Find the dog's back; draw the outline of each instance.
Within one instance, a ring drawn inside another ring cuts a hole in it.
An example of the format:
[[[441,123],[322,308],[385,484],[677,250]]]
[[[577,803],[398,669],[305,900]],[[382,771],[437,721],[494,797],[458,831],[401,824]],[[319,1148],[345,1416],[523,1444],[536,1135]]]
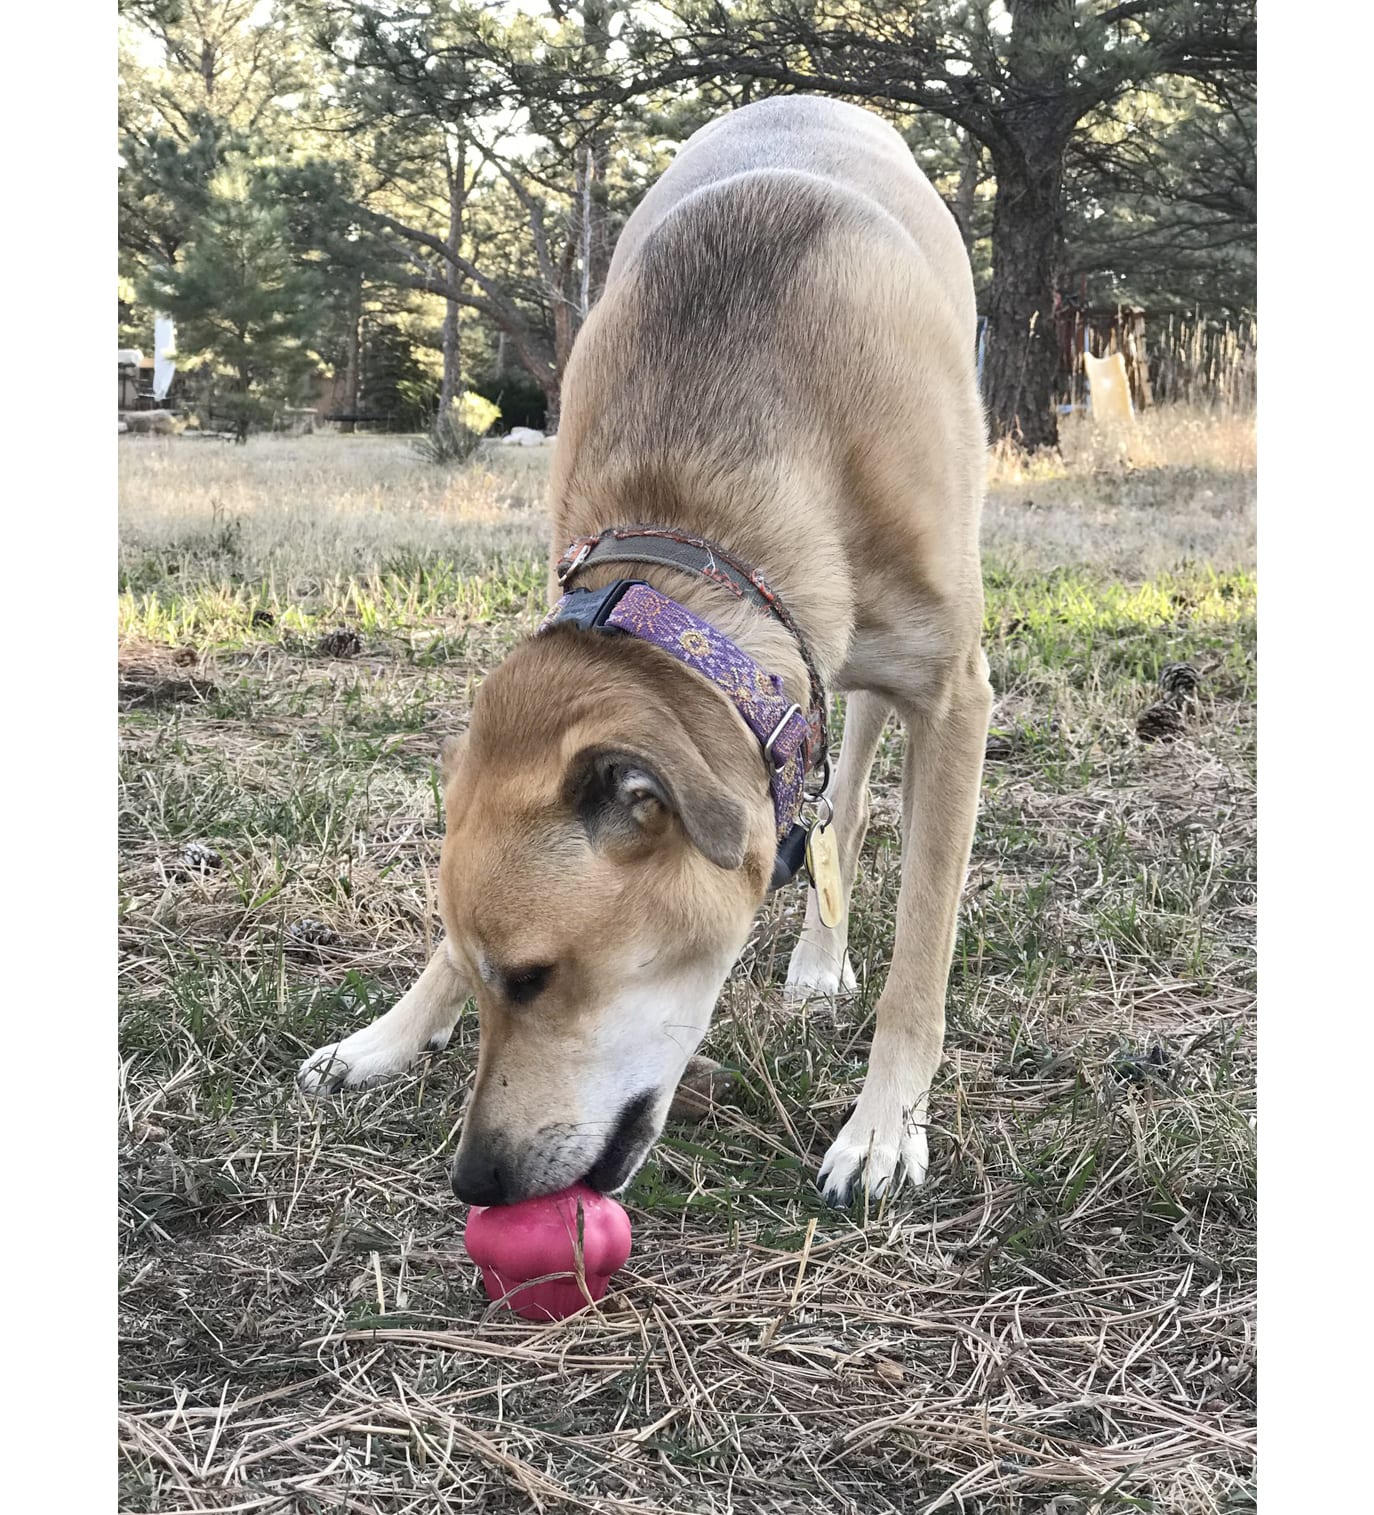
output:
[[[984,423],[974,377],[975,313],[970,269],[955,222],[895,131],[865,110],[823,99],[789,97],[760,102],[716,121],[692,137],[628,222],[617,247],[605,293],[579,337],[567,374],[564,413],[550,485],[556,536],[561,542],[617,522],[649,520],[731,542],[787,590],[809,576],[817,652],[828,676],[839,676],[852,635],[870,609],[909,620],[912,599],[933,583],[961,603],[960,622],[981,620],[976,541],[982,494]]]
[[[609,282],[613,283],[668,214],[698,190],[724,187],[735,175],[773,173],[814,177],[838,195],[863,200],[887,213],[906,232],[929,267],[930,294],[938,292],[971,333],[975,315],[969,263],[955,222],[896,131],[868,110],[822,97],[788,96],[761,101],[714,120],[688,140],[664,175],[655,183],[624,229],[611,264]],[[792,194],[805,193],[805,186],[792,181]],[[832,215],[841,205],[831,198]]]

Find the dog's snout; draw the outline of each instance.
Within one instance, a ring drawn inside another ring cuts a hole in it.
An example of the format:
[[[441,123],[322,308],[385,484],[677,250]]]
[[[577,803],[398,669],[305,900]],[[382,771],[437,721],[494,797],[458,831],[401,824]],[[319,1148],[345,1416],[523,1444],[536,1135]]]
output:
[[[498,1205],[510,1202],[515,1197],[509,1175],[498,1158],[488,1146],[478,1143],[469,1151],[461,1151],[453,1163],[450,1177],[452,1190],[458,1199],[469,1204],[484,1206]]]

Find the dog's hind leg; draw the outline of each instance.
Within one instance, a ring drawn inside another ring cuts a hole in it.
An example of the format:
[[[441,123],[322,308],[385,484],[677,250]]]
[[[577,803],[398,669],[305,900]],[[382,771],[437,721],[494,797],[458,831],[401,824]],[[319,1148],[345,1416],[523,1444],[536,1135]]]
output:
[[[889,976],[879,999],[868,1071],[856,1108],[827,1153],[818,1180],[829,1202],[841,1205],[865,1190],[875,1199],[904,1180],[923,1182],[927,1163],[927,1108],[930,1086],[940,1060],[944,1033],[944,1003],[955,938],[958,907],[970,855],[992,697],[984,657],[975,644],[950,667],[937,696],[903,710],[909,736],[903,779],[903,837],[896,933]]]
[[[392,1009],[346,1039],[318,1050],[305,1060],[296,1078],[301,1089],[310,1093],[332,1093],[345,1086],[356,1088],[403,1071],[413,1065],[426,1050],[441,1050],[448,1042],[471,988],[465,977],[455,971],[442,944],[437,949],[417,982]]]
[[[892,707],[884,697],[861,691],[849,695],[840,754],[827,793],[833,808],[845,909],[840,923],[830,928],[821,921],[815,889],[809,889],[804,927],[789,962],[785,991],[788,997],[800,1000],[837,995],[855,990],[856,982],[847,951],[850,900],[860,852],[869,820],[869,777],[882,731]]]

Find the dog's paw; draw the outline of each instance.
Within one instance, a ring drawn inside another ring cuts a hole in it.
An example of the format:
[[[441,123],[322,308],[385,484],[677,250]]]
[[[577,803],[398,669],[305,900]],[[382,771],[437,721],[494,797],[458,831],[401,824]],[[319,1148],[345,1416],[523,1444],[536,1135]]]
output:
[[[817,1184],[828,1204],[842,1208],[863,1200],[866,1191],[870,1204],[877,1204],[885,1195],[890,1198],[905,1183],[918,1188],[925,1180],[928,1162],[928,1144],[924,1116],[910,1110],[895,1116],[867,1114],[862,1099],[828,1151],[818,1174]]]
[[[784,991],[786,997],[797,1002],[815,999],[835,998],[856,992],[857,982],[847,951],[826,940],[810,937],[804,931],[791,956]]]
[[[360,1088],[405,1071],[416,1061],[415,1057],[371,1033],[373,1028],[368,1027],[341,1041],[317,1050],[304,1061],[297,1075],[298,1088],[309,1094],[332,1094],[343,1088]]]

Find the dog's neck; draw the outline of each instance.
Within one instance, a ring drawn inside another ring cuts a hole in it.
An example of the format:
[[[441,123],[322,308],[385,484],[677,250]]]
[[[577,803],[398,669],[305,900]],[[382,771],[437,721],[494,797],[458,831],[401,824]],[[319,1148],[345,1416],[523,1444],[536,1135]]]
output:
[[[570,541],[618,527],[645,525],[673,529],[714,543],[764,578],[797,624],[823,686],[831,689],[846,652],[853,620],[852,590],[843,566],[847,560],[841,543],[829,539],[827,516],[810,497],[802,508],[789,509],[790,495],[807,487],[814,493],[818,471],[806,485],[778,460],[754,459],[749,465],[713,471],[688,462],[661,458],[628,464],[613,445],[606,456],[593,444],[571,465],[568,455],[556,456],[552,490],[556,557]],[[806,710],[811,705],[810,680],[798,641],[780,619],[762,606],[700,576],[665,565],[612,561],[603,557],[578,571],[574,583],[578,589],[598,589],[621,577],[642,580],[713,625],[764,668],[779,676],[789,697]],[[831,565],[822,576],[807,573],[807,561]],[[775,508],[761,509],[763,499]]]
[[[714,626],[763,668],[779,675],[789,698],[806,711],[810,703],[810,680],[797,641],[776,617],[761,607],[699,577],[671,567],[651,564],[606,562],[577,573],[577,589],[599,589],[617,579],[630,578],[643,581]]]

